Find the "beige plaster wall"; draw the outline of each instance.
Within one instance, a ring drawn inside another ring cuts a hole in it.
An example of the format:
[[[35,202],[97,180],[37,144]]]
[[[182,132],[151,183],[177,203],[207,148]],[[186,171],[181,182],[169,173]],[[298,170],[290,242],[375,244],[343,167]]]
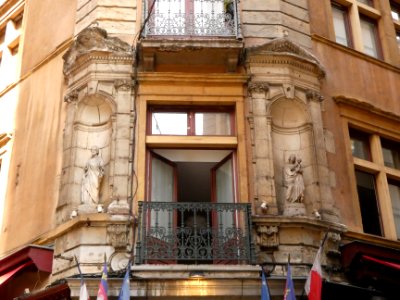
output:
[[[73,0],[27,0],[24,13],[24,21],[26,30],[23,36],[22,67],[21,72],[22,76],[47,57],[51,53],[57,49],[61,44],[73,38],[77,2]]]
[[[61,167],[62,139],[62,131],[64,104],[61,97],[63,86],[62,63],[61,54],[35,72],[19,86],[20,98],[15,117],[15,137],[11,159],[8,185],[6,197],[4,221],[0,237],[0,253],[6,252],[33,240],[39,235],[51,229],[54,223],[54,216],[58,195],[59,179]]]

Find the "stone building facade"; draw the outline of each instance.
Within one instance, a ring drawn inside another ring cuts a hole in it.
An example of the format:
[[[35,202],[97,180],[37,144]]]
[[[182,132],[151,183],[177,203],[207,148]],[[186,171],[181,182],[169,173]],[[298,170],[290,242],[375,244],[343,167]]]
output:
[[[261,286],[260,269],[265,269],[272,299],[282,299],[289,260],[298,299],[303,295],[304,284],[322,240],[323,300],[351,296],[360,299],[393,299],[400,266],[400,137],[399,128],[400,113],[398,86],[400,82],[400,1],[314,0],[161,0],[153,1],[131,0],[2,0],[0,4],[1,63],[0,68],[0,293],[7,299],[51,299],[55,296],[78,300],[81,283],[77,261],[92,297],[96,296],[104,259],[109,269],[109,296],[117,298],[127,264],[131,266],[130,294],[132,299],[211,298],[259,299]]]

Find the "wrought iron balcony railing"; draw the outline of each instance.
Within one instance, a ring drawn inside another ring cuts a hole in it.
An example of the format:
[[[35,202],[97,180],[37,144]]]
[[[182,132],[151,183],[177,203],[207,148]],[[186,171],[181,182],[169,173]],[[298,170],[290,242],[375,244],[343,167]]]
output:
[[[139,202],[139,222],[138,239],[136,247],[136,264],[167,263],[202,264],[238,264],[242,263],[254,264],[254,246],[251,239],[251,209],[250,204],[226,203],[197,203],[167,202]]]
[[[239,16],[237,12],[237,0],[143,0],[144,13],[143,20],[146,20],[144,36],[192,36],[215,37],[240,37]]]

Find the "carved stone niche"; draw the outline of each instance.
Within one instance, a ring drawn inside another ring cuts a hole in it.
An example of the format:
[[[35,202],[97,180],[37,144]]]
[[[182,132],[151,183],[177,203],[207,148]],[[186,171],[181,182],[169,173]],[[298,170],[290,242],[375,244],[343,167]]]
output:
[[[277,248],[279,245],[279,237],[278,233],[279,231],[279,227],[275,225],[270,226],[266,225],[260,225],[256,227],[257,234],[256,241],[259,247],[262,248]]]

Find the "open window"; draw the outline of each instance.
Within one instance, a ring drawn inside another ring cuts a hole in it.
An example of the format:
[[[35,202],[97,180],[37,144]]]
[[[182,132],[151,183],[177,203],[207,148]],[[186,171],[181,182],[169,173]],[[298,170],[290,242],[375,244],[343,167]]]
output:
[[[239,213],[234,206],[236,199],[236,179],[235,152],[231,150],[197,150],[175,149],[151,149],[148,156],[148,174],[147,199],[151,208],[147,212],[147,241],[146,250],[150,258],[154,254],[158,259],[149,259],[147,263],[171,263],[177,261],[184,263],[220,263],[228,251],[235,252],[238,246],[238,239]],[[232,253],[233,257],[238,253]]]

